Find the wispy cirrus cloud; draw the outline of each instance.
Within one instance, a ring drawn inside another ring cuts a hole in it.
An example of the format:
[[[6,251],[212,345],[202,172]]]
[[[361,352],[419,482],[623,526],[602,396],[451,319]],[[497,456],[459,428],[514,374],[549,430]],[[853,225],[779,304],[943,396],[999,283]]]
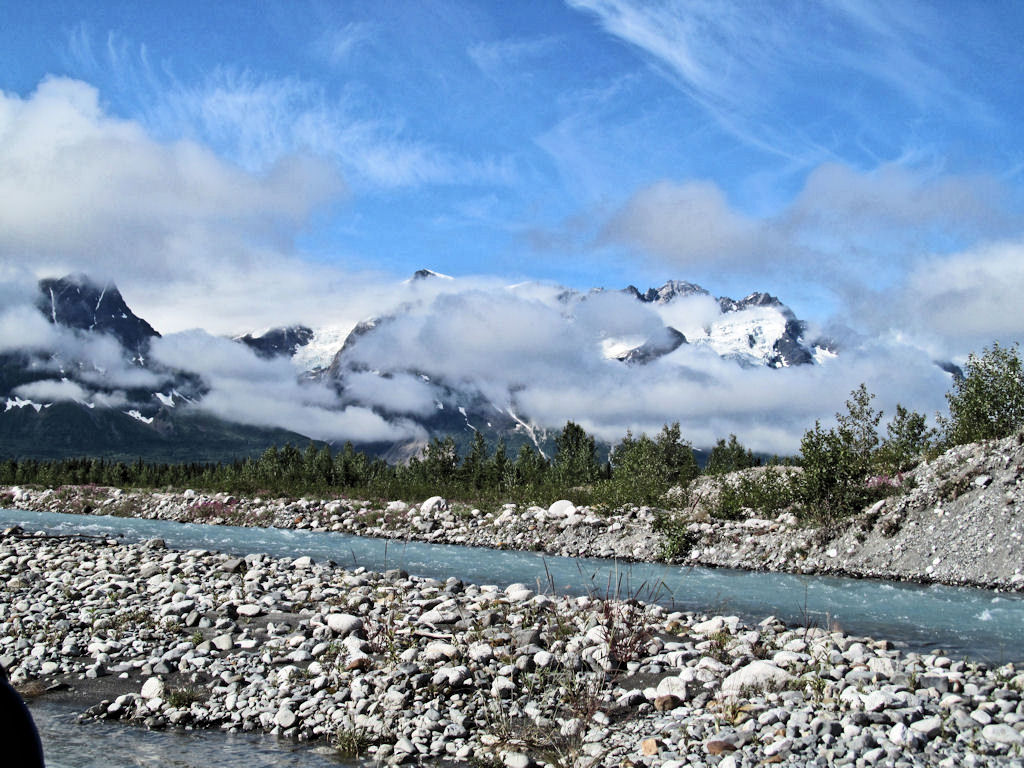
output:
[[[165,140],[187,138],[203,144],[251,172],[261,172],[286,155],[305,154],[332,160],[352,183],[385,189],[426,185],[507,184],[517,173],[508,157],[467,155],[461,148],[447,147],[408,133],[401,114],[387,115],[356,80],[336,91],[327,87],[328,80],[313,80],[296,76],[275,76],[226,65],[215,66],[198,77],[182,79],[169,64],[153,66],[145,45],[136,45],[110,31],[102,45],[95,45],[91,31],[81,24],[68,33],[68,57],[82,74],[111,80],[150,134]],[[314,54],[337,66],[360,45],[372,39],[374,27],[366,23],[352,23],[324,33],[312,47]]]
[[[949,21],[927,7],[852,1],[827,4],[803,3],[785,5],[733,2],[635,2],[631,0],[567,0],[570,7],[595,15],[608,33],[639,49],[662,74],[695,101],[725,131],[747,145],[804,165],[852,156],[870,157],[878,144],[899,151],[884,134],[885,121],[874,120],[873,112],[910,109],[917,113],[939,112],[984,121],[990,116],[983,102],[957,81],[964,53]],[[880,87],[888,100],[865,102],[864,92],[876,93]],[[859,140],[848,142],[850,123],[858,125]],[[873,88],[858,87],[867,80]]]

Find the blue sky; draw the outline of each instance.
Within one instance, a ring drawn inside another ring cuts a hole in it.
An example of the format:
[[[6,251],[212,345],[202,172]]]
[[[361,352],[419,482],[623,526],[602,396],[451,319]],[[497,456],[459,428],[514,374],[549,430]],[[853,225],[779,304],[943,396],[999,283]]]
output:
[[[0,250],[7,271],[78,269],[112,275],[160,327],[250,323],[256,303],[292,314],[426,266],[448,274],[554,281],[580,288],[658,285],[668,278],[691,280],[718,294],[776,293],[803,317],[852,323],[865,333],[921,336],[922,344],[960,354],[982,341],[1019,339],[1022,322],[1005,317],[1024,285],[1021,217],[1024,7],[1018,3],[756,2],[386,2],[141,3],[136,2],[7,3],[0,32],[0,135],[16,136],[0,158],[14,178],[51,180],[11,186]],[[58,151],[71,145],[82,155],[72,164]],[[184,296],[199,297],[176,319]]]

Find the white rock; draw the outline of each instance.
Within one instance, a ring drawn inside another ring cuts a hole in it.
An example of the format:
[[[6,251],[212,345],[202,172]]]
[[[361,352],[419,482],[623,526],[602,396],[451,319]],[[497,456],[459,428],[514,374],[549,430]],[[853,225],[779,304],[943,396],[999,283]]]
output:
[[[717,633],[725,627],[725,620],[721,617],[717,616],[705,621],[692,625],[691,630],[696,633],[705,635]]]
[[[551,504],[547,511],[548,515],[553,518],[564,518],[575,514],[576,508],[574,504],[568,500],[560,500]]]
[[[486,642],[479,641],[470,645],[467,652],[470,659],[479,663],[486,663],[494,657],[492,648],[490,644]]]
[[[434,496],[429,498],[420,505],[420,514],[425,515],[430,514],[436,511],[445,511],[448,507],[447,501],[442,496]]]
[[[428,644],[424,650],[424,658],[428,661],[437,661],[443,659],[453,659],[457,657],[459,653],[458,648],[453,644],[442,641],[433,641]]]
[[[342,613],[326,614],[325,622],[329,628],[334,634],[346,637],[355,633],[361,633],[363,626],[363,622],[361,618],[350,614]]]
[[[910,727],[913,732],[921,734],[927,739],[933,738],[941,732],[942,726],[942,721],[940,717],[936,716],[931,716],[912,723]]]
[[[143,685],[140,692],[142,698],[147,700],[164,696],[165,692],[165,684],[159,677],[150,677]]]
[[[869,712],[878,712],[888,707],[894,701],[894,697],[889,693],[877,690],[863,696],[862,700],[864,709]]]
[[[676,697],[682,701],[688,700],[687,687],[687,682],[677,676],[663,678],[659,683],[656,689],[656,697],[671,695]]]
[[[982,736],[987,740],[994,743],[1017,745],[1024,744],[1024,736],[1009,725],[1001,724],[986,725],[982,730]]]
[[[885,677],[892,677],[895,673],[895,667],[891,659],[884,657],[873,657],[868,659],[867,664],[869,669],[880,676]]]
[[[511,603],[519,603],[526,602],[533,598],[535,593],[531,590],[520,585],[521,588],[513,590],[506,590],[506,596]]]
[[[273,721],[279,726],[284,729],[290,728],[296,721],[296,715],[291,710],[286,707],[282,707],[276,714]]]
[[[385,509],[389,512],[404,512],[408,510],[409,506],[405,502],[401,501],[392,501],[387,504]]]
[[[725,678],[722,684],[722,691],[726,693],[739,693],[742,689],[761,690],[776,690],[783,687],[790,681],[794,679],[793,675],[765,661],[755,660]]]

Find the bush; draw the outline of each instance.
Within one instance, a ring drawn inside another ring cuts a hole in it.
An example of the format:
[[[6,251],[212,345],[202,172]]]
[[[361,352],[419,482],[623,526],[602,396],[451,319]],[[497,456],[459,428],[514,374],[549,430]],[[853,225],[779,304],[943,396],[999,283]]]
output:
[[[745,449],[738,441],[735,434],[730,434],[728,442],[723,439],[719,439],[711,451],[705,469],[705,474],[721,474],[759,466],[761,462],[750,449]]]
[[[1024,424],[1024,377],[1017,345],[1002,347],[996,342],[979,357],[970,353],[963,377],[954,380],[952,392],[947,393],[950,415],[948,420],[942,420],[946,442],[949,446],[1006,437]]]
[[[870,402],[874,397],[862,383],[846,402],[847,413],[837,413],[837,426],[828,430],[823,429],[819,421],[803,435],[801,442],[803,472],[800,491],[808,513],[823,520],[835,519],[860,511],[868,502],[882,493],[882,489],[869,487],[866,481],[872,473],[875,449],[878,444],[877,427],[883,414],[873,409]]]
[[[601,484],[602,497],[616,507],[627,503],[652,505],[659,502],[670,486],[678,484],[685,487],[700,473],[690,443],[682,439],[678,422],[664,426],[655,440],[645,434],[635,439],[629,431],[620,444],[611,452],[612,477],[610,481]]]
[[[887,427],[887,436],[878,450],[875,463],[880,471],[887,475],[896,475],[911,468],[926,454],[930,451],[935,434],[934,430],[927,427],[925,416],[914,411],[909,411],[901,405],[897,403],[895,416]]]
[[[712,512],[712,516],[727,519],[738,519],[746,508],[766,515],[775,514],[791,506],[800,499],[800,486],[799,475],[789,476],[776,467],[768,467],[756,476],[742,476],[735,484],[726,480],[721,482]]]

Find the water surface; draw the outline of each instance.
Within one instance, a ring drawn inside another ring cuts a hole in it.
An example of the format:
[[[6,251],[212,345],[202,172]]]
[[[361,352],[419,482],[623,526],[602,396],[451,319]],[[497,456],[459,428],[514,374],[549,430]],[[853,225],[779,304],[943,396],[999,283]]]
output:
[[[772,614],[794,625],[837,626],[851,634],[890,639],[907,650],[928,651],[938,648],[950,654],[993,663],[1024,662],[1024,596],[988,590],[874,580],[620,562],[594,558],[569,558],[523,552],[358,537],[350,534],[271,528],[219,526],[142,519],[9,510],[0,510],[0,525],[20,524],[25,530],[116,537],[129,543],[159,536],[172,548],[217,550],[235,554],[263,553],[277,557],[311,556],[316,560],[372,569],[402,568],[413,574],[442,580],[453,576],[470,583],[505,585],[519,581],[539,590],[573,594],[637,596],[672,608],[737,615],[754,622]]]

